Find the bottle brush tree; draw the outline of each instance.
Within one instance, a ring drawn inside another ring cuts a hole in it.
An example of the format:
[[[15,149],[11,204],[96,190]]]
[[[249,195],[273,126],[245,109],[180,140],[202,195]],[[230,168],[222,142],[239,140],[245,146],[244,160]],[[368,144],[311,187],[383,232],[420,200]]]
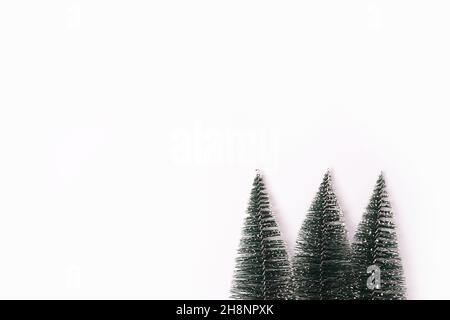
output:
[[[357,229],[352,247],[353,255],[353,268],[355,275],[354,281],[355,295],[357,299],[367,300],[377,299],[396,300],[405,299],[405,285],[403,275],[403,270],[400,256],[398,250],[397,238],[393,218],[393,213],[386,189],[386,184],[382,173],[379,177],[367,208]]]
[[[299,232],[293,259],[293,285],[295,298],[300,299],[322,300],[343,299],[352,299],[351,251],[348,239],[342,212],[332,185],[331,173],[327,171],[316,195]]]
[[[262,176],[258,170],[254,180],[239,248],[234,277],[231,292],[231,297],[235,299],[258,300],[279,299],[279,300],[292,298],[291,281],[292,273],[288,256],[285,245],[270,207],[269,199]]]

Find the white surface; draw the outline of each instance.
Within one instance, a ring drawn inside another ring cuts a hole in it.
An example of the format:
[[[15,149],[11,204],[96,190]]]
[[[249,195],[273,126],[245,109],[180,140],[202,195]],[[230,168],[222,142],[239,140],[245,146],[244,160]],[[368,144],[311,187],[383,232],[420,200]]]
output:
[[[287,242],[292,251],[296,234],[326,169],[331,167],[351,236],[367,203],[380,170],[384,170],[395,211],[410,299],[450,298],[447,270],[450,259],[449,166],[450,49],[448,40],[450,4],[446,1],[226,1],[2,1],[0,12],[0,298],[227,298],[241,229],[255,168],[262,168]]]

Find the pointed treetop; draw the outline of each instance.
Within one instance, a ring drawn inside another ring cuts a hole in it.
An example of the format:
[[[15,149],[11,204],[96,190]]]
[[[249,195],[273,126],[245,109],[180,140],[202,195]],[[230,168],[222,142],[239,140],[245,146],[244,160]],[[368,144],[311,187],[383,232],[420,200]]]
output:
[[[254,179],[254,183],[261,183],[262,181],[263,180],[261,171],[258,169],[254,170],[256,171],[256,175]]]
[[[330,185],[332,178],[331,170],[329,169],[328,168],[324,176],[322,184],[325,185]]]
[[[384,173],[382,170],[380,173],[376,184],[377,188],[379,187],[383,187],[384,188],[386,184],[385,180]]]

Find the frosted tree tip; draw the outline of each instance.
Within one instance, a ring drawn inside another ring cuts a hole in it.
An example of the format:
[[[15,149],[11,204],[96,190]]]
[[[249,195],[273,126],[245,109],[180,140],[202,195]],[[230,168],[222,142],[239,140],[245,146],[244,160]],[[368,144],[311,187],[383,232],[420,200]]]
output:
[[[379,177],[378,178],[378,182],[384,182],[385,180],[385,176],[384,171],[380,171]]]
[[[261,170],[259,169],[255,169],[255,171],[257,176],[261,176]]]

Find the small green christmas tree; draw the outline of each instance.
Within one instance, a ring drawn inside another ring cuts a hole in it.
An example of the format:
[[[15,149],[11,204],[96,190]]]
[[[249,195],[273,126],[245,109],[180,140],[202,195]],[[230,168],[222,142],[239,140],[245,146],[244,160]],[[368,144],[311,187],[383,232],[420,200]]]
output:
[[[386,189],[386,184],[382,173],[377,182],[369,204],[358,227],[352,248],[353,254],[353,269],[355,273],[355,298],[364,300],[381,299],[392,300],[405,299],[405,286],[402,265],[398,250],[397,238],[393,218],[393,214]]]
[[[332,186],[331,173],[327,171],[317,194],[312,204],[298,236],[295,255],[293,261],[294,285],[294,294],[297,299],[325,300],[338,299],[352,299],[352,293],[351,286],[352,282],[350,246],[348,240],[342,213]]]
[[[279,300],[290,299],[292,295],[291,286],[291,277],[292,273],[287,252],[275,219],[272,214],[266,189],[260,172],[258,171],[253,183],[253,187],[248,208],[237,258],[234,278],[231,293],[233,299],[260,300],[277,299]]]

